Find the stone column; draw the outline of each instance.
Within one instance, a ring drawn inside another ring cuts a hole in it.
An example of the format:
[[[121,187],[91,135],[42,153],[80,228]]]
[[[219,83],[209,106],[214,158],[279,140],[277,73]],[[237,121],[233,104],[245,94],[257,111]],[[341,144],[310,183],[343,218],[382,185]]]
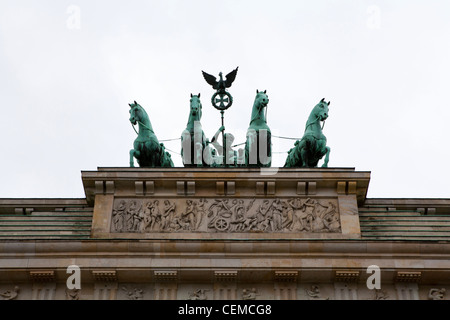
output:
[[[234,271],[215,271],[214,274],[215,278],[214,287],[214,300],[237,300],[237,286],[236,282],[238,273],[235,269]]]
[[[94,284],[94,300],[116,300],[117,297],[118,281],[115,270],[110,270],[106,271],[91,271],[94,278],[95,283]]]
[[[274,271],[274,300],[297,300],[297,287],[298,271]]]
[[[334,286],[335,286],[335,299],[338,300],[357,300],[357,287],[356,283],[337,282]]]
[[[53,300],[55,296],[56,290],[56,282],[55,278],[54,271],[50,271],[46,270],[47,271],[30,271],[30,278],[33,283],[32,288],[32,300]]]
[[[154,271],[155,285],[154,296],[154,300],[177,300],[178,284],[177,286],[178,275],[177,271]]]
[[[339,210],[341,223],[342,234],[347,236],[351,238],[361,238],[360,221],[359,223],[358,207],[356,194],[357,190],[357,181],[339,181],[337,184],[337,189]]]
[[[96,282],[94,285],[94,300],[116,300],[117,295],[118,283],[116,282],[110,283],[112,282]]]
[[[102,238],[107,237],[110,232],[111,220],[111,215],[113,208],[114,194],[115,190],[115,186],[114,181],[95,181],[95,201],[93,217],[92,225],[91,236],[95,238]]]
[[[335,278],[335,285],[334,283],[335,291],[335,300],[358,300],[357,291],[357,285],[360,275],[359,271],[345,270],[341,271],[336,271]]]
[[[396,283],[395,286],[397,293],[398,300],[419,300],[418,289],[418,284],[416,283]]]
[[[397,292],[397,296],[398,300],[419,300],[419,294],[418,283],[421,278],[421,271],[416,272],[398,271],[395,276],[395,287]]]

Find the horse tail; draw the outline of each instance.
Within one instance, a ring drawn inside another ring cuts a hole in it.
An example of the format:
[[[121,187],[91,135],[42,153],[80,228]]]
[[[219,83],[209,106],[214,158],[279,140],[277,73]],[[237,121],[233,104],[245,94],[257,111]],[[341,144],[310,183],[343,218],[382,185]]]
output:
[[[288,151],[288,155],[285,162],[284,167],[300,167],[302,162],[301,157],[300,149],[299,144],[300,146],[300,140],[297,140],[295,143],[294,147],[292,148]]]

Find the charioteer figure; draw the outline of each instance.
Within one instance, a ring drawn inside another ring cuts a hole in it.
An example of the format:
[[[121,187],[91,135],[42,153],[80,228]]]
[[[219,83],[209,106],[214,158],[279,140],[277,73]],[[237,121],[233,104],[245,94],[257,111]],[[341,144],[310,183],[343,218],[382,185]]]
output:
[[[225,152],[225,166],[236,166],[238,163],[238,152],[232,149],[232,146],[235,139],[234,135],[230,133],[224,133],[225,149],[224,153],[224,147],[218,143],[217,139],[220,133],[222,133],[225,131],[225,127],[221,126],[217,131],[212,139],[210,143],[214,146],[218,153],[218,157],[223,159]]]

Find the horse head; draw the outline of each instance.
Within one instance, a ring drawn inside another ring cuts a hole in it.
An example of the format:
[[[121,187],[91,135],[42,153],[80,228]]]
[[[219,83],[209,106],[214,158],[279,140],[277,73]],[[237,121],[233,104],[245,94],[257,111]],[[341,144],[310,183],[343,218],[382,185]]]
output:
[[[313,109],[312,113],[315,117],[317,119],[321,121],[323,121],[327,119],[329,110],[330,101],[328,102],[325,101],[325,98],[323,98]]]
[[[138,124],[136,123],[142,120],[144,115],[143,114],[143,109],[135,100],[134,103],[130,104],[129,103],[130,108],[129,113],[130,113],[130,117],[129,121],[134,125]]]
[[[266,122],[265,116],[263,112],[262,112],[265,106],[266,108],[269,102],[269,99],[266,93],[266,90],[262,91],[256,90],[256,95],[252,111],[251,120],[250,124],[251,123],[255,121],[260,122]]]
[[[255,106],[260,110],[268,105],[269,100],[267,94],[266,95],[266,90],[262,91],[256,90],[257,94],[255,98]]]
[[[134,125],[139,124],[140,132],[148,130],[148,131],[153,132],[153,129],[148,115],[144,108],[135,101],[133,102],[135,103],[129,104],[130,108],[129,113],[130,111],[130,116],[129,121]]]
[[[197,95],[192,95],[191,93],[190,106],[190,119],[192,116],[192,120],[200,120],[202,116],[202,105],[200,99],[200,93]]]

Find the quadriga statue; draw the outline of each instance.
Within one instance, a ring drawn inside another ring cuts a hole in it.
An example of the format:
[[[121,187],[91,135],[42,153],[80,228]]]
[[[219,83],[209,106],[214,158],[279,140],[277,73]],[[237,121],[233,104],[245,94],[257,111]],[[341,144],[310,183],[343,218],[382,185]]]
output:
[[[328,167],[330,148],[326,145],[327,140],[322,131],[321,121],[325,121],[328,117],[328,111],[330,102],[326,102],[324,97],[313,109],[306,123],[304,135],[301,140],[297,140],[294,147],[289,152],[284,167],[317,167],[318,162],[324,155],[325,157],[322,167]]]

